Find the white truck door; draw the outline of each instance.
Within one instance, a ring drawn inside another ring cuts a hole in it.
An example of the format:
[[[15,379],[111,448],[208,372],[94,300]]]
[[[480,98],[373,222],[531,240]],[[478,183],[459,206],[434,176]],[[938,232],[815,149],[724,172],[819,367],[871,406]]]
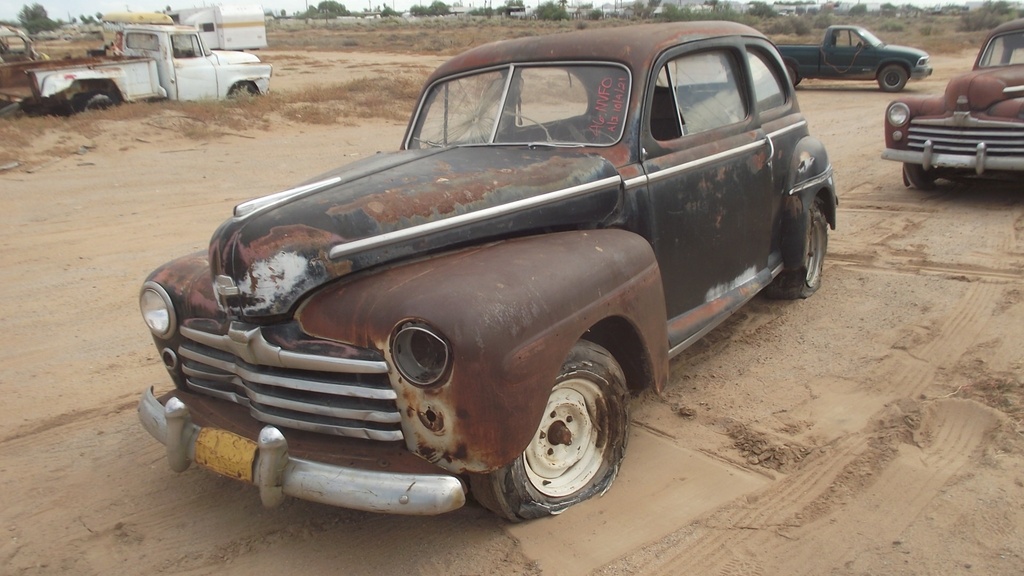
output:
[[[216,65],[211,55],[207,56],[204,52],[197,33],[177,33],[171,35],[172,61],[175,72],[178,100],[217,99],[219,92]]]

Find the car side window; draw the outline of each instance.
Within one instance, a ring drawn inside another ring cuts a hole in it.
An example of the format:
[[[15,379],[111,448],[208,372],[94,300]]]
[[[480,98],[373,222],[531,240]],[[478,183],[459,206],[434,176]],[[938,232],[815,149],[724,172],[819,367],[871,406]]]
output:
[[[196,36],[192,34],[176,35],[171,36],[171,41],[174,58],[194,58],[201,55]]]
[[[738,84],[739,73],[734,59],[726,50],[713,50],[683,56],[667,63],[666,67],[667,77],[673,89],[684,135],[699,133],[738,122],[746,118],[748,112]]]
[[[747,54],[758,111],[763,112],[781,106],[785,103],[785,93],[779,79],[778,75],[774,72],[772,67],[762,54],[756,51],[752,51]]]
[[[128,32],[125,37],[125,47],[132,49],[138,49],[155,51],[159,49],[159,43],[156,34]]]

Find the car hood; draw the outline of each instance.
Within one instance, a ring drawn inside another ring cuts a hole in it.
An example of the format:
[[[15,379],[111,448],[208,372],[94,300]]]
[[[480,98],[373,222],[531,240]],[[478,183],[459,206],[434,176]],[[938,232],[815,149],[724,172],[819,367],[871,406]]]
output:
[[[966,96],[970,111],[987,112],[997,104],[1004,101],[1024,99],[1024,66],[1016,65],[1001,67],[980,69],[954,77],[948,84],[944,96],[944,104],[947,110],[957,110],[957,102],[962,96]],[[997,111],[997,115],[1006,115]],[[1017,114],[1021,112],[1018,106]],[[1000,107],[1000,111],[1005,105]]]
[[[919,61],[921,58],[930,57],[928,53],[920,49],[906,46],[891,44],[884,44],[878,48],[891,53],[899,53],[909,58],[915,58]]]
[[[480,242],[548,230],[596,226],[610,218],[619,205],[621,181],[615,168],[604,158],[575,149],[515,147],[474,147],[407,151],[377,155],[320,176],[294,189],[239,205],[235,216],[221,225],[210,242],[210,264],[214,280],[232,313],[249,318],[281,315],[290,311],[307,292],[335,279],[382,264]]]
[[[211,50],[212,55],[215,57],[220,65],[246,64],[251,63],[257,63],[261,62],[258,56],[245,52],[237,51]]]

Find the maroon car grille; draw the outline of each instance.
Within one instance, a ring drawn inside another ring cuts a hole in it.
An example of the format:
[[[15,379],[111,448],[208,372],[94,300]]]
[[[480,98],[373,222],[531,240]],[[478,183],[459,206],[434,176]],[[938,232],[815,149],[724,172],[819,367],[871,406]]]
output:
[[[985,152],[990,156],[1017,156],[1024,155],[1024,124],[1003,127],[989,126],[979,126],[963,127],[928,125],[912,123],[908,132],[908,147],[912,150],[924,151],[927,141],[931,141],[934,153],[974,155],[978,152],[979,145],[984,144]]]

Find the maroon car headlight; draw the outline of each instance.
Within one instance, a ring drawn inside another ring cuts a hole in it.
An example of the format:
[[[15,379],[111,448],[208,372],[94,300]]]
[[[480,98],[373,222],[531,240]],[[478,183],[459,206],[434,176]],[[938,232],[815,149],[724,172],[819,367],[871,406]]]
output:
[[[176,328],[176,317],[172,302],[166,290],[156,282],[149,281],[144,284],[140,294],[140,309],[145,322],[153,334],[158,337],[165,338],[172,336]]]
[[[439,383],[448,374],[452,358],[451,349],[446,339],[430,326],[421,322],[406,322],[399,326],[392,339],[392,354],[396,367],[402,376],[414,385],[425,387]]]
[[[894,127],[901,127],[907,123],[910,117],[909,107],[905,103],[899,102],[893,102],[889,107],[886,113],[887,122]]]

